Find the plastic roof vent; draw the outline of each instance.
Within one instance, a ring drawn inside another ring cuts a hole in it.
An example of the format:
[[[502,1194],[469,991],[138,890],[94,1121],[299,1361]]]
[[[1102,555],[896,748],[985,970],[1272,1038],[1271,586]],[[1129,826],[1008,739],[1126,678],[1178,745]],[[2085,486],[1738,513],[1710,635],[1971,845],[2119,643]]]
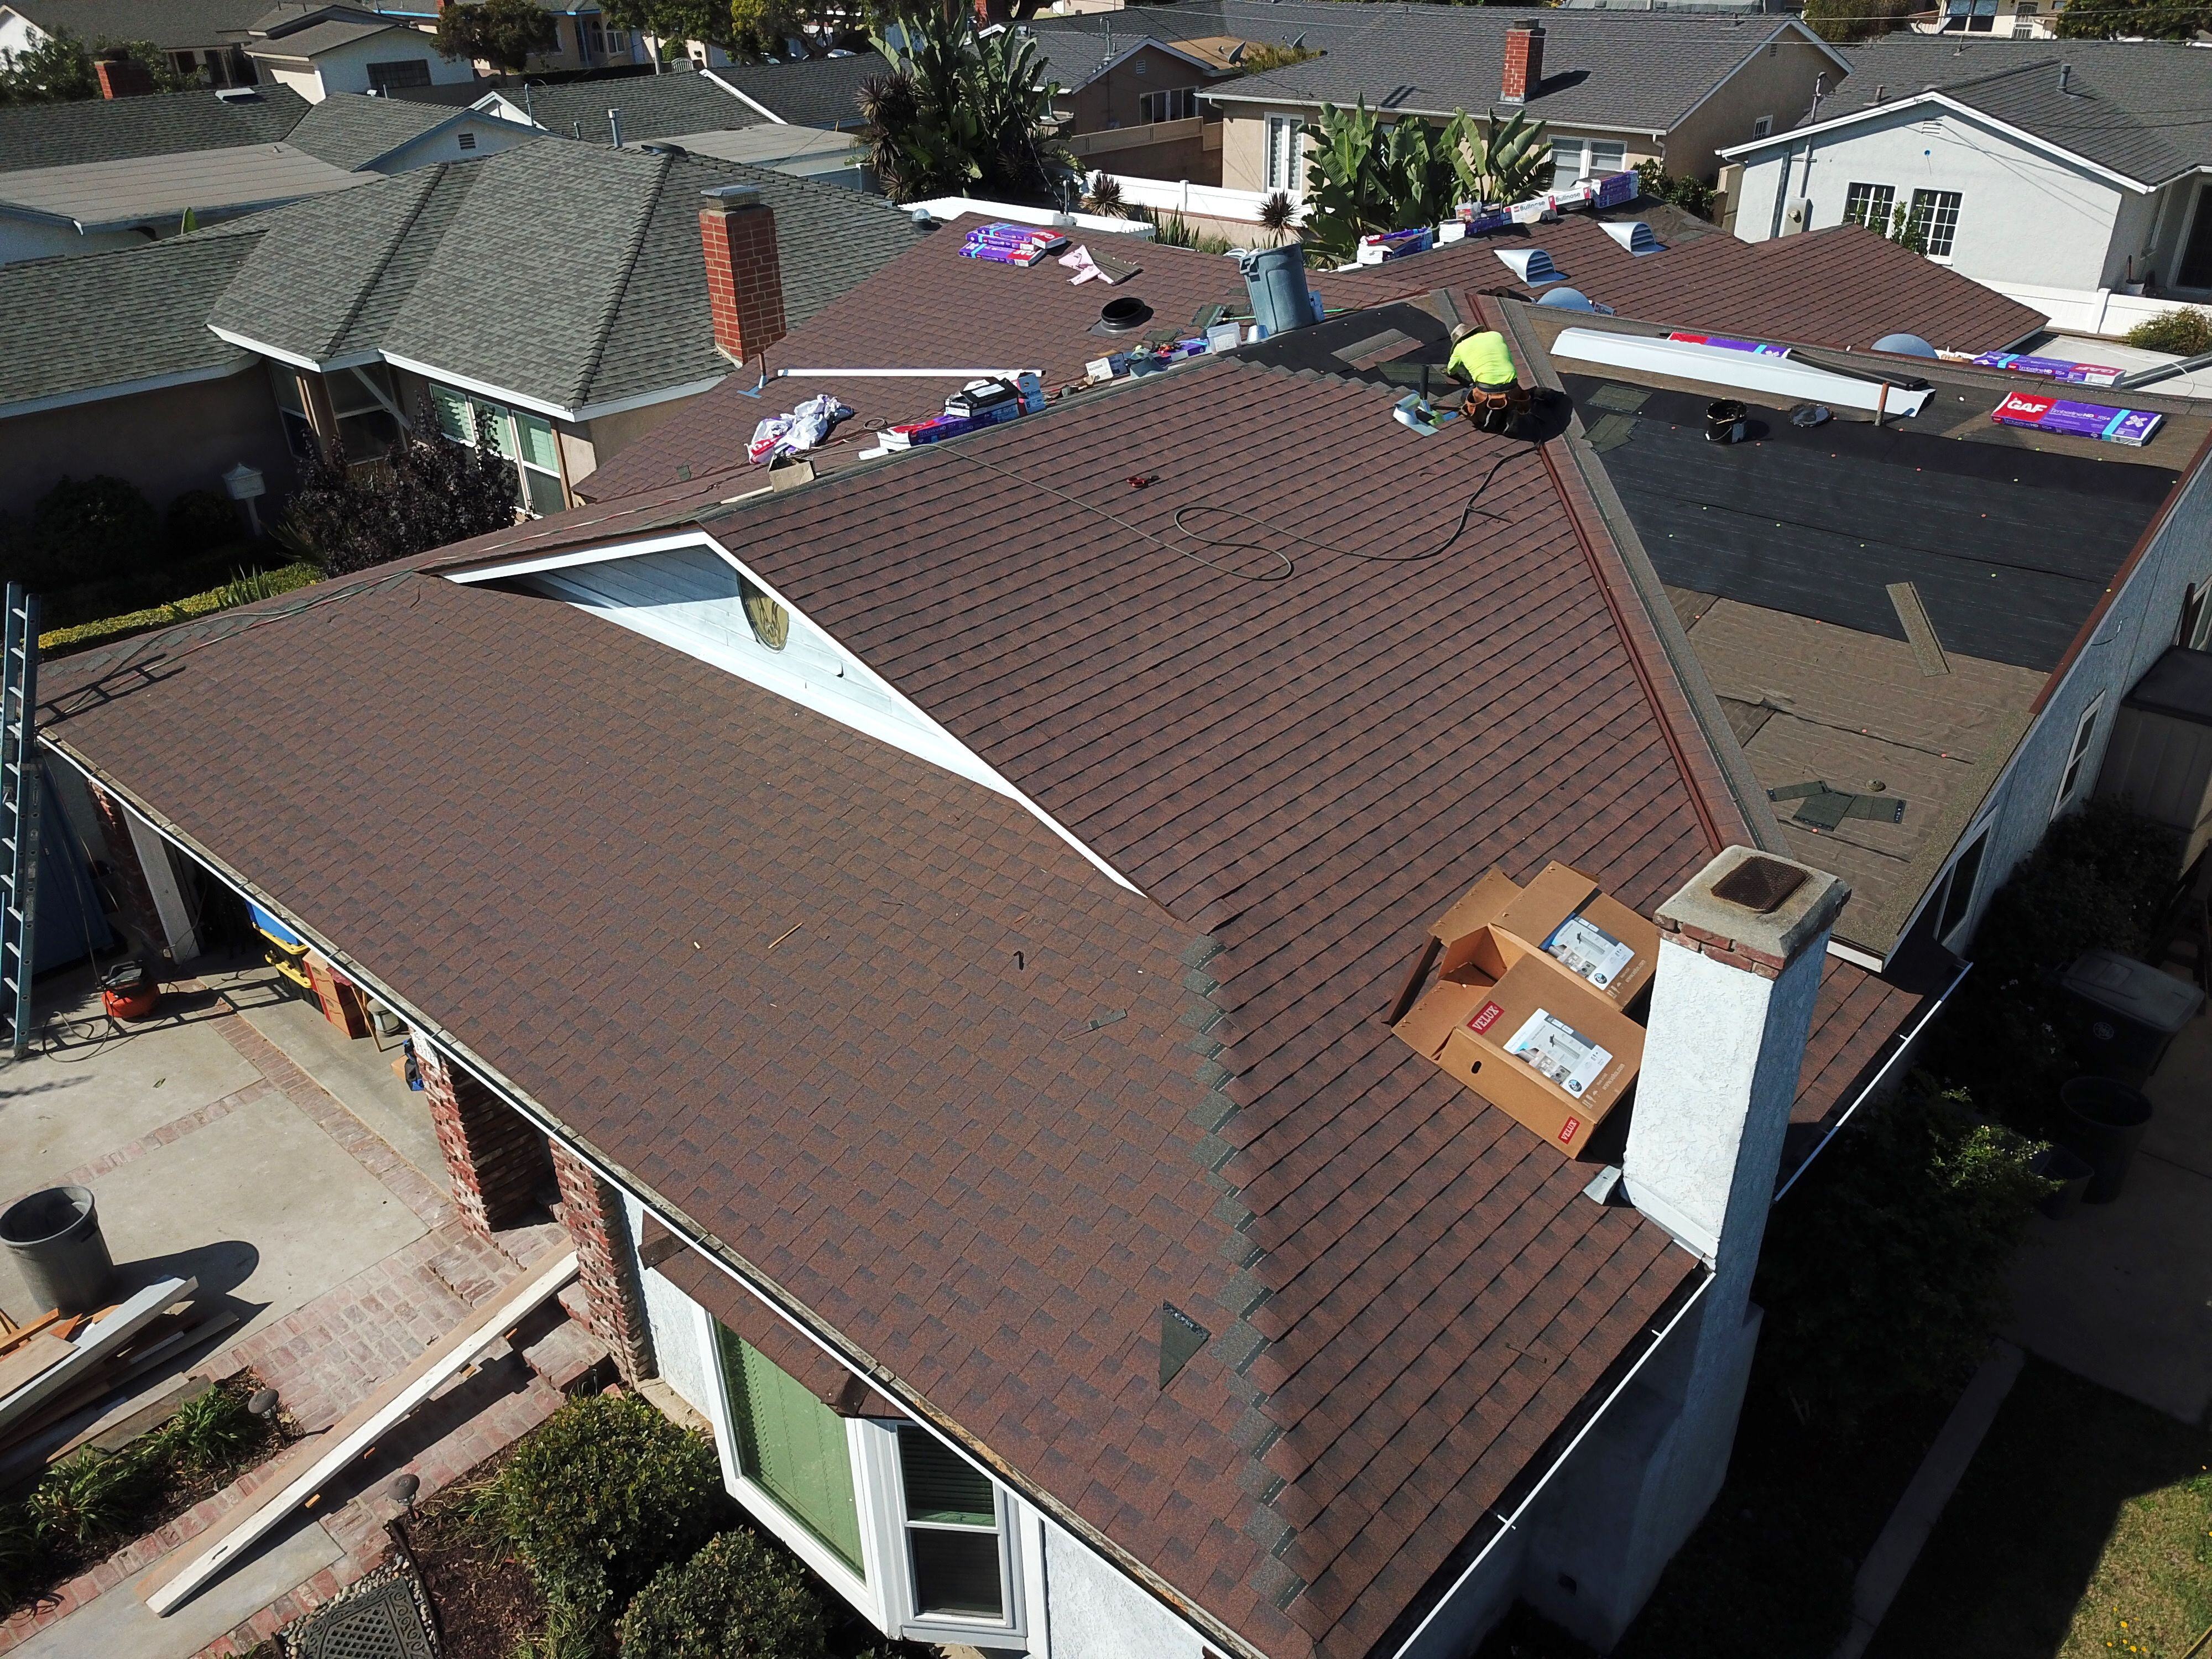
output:
[[[1562,273],[1558,270],[1547,252],[1540,248],[1493,250],[1498,257],[1524,285],[1539,286],[1562,279]]]
[[[1880,352],[1933,359],[1939,356],[1936,348],[1923,337],[1911,333],[1899,332],[1884,335],[1874,343],[1874,349]]]
[[[1563,286],[1554,288],[1541,296],[1538,303],[1545,307],[1604,314],[1614,314],[1613,308],[1595,303],[1579,289],[1572,287]]]
[[[1632,255],[1640,257],[1664,251],[1664,246],[1644,221],[1604,223],[1601,227],[1605,233]]]

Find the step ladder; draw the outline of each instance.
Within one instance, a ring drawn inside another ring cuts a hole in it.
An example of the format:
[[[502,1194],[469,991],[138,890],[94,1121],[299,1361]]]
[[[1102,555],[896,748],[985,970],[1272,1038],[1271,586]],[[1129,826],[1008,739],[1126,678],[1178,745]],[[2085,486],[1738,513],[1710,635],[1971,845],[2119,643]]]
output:
[[[0,985],[11,1036],[11,1054],[20,1059],[27,1052],[32,1030],[32,983],[34,962],[34,915],[40,831],[40,786],[34,729],[40,601],[18,583],[6,588],[4,638],[0,638],[0,880],[4,880],[4,893],[0,893]]]

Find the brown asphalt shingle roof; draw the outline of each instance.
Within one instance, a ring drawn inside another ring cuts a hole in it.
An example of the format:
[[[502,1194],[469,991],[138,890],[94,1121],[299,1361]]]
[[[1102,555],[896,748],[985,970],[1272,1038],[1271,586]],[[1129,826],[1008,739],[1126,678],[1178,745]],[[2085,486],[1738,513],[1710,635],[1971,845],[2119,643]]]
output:
[[[53,666],[46,733],[237,872],[570,1128],[791,1309],[1114,1547],[1269,1655],[1360,1659],[1698,1267],[1654,1223],[1580,1196],[1589,1173],[1399,1045],[1382,1018],[1429,920],[1493,864],[1520,878],[1561,858],[1646,913],[1741,829],[1620,570],[1567,506],[1546,454],[1485,436],[1440,443],[1398,434],[1380,388],[1217,361],[1070,404],[1008,428],[721,510],[714,489],[674,490],[465,544],[470,562],[707,516],[714,537],[1149,896],[1112,884],[1014,803],[562,604],[404,574],[285,620],[149,641]],[[290,687],[310,671],[380,710],[380,763],[356,766]],[[1156,1374],[1161,1304],[1191,1313],[1213,1339],[1165,1391]],[[1841,983],[1829,1060],[1856,1039]]]
[[[1846,225],[1752,243],[1711,233],[1638,258],[1624,251],[1589,214],[1569,212],[1556,222],[1487,234],[1357,273],[1316,277],[1315,284],[1328,303],[1367,306],[1449,287],[1539,299],[1547,289],[1523,288],[1495,251],[1539,246],[1550,254],[1567,284],[1627,318],[1705,331],[1740,334],[1796,343],[1864,349],[1886,334],[1918,333],[1940,349],[1977,352],[2005,349],[2048,325],[2044,315],[1858,226]]]

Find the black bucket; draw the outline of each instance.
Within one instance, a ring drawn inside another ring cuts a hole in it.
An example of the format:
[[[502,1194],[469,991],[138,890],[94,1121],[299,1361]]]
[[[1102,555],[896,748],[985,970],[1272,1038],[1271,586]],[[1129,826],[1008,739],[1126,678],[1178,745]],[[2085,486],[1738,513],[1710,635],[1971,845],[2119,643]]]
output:
[[[2062,1139],[2067,1147],[2094,1167],[2095,1170],[2082,1199],[2091,1204],[2110,1203],[2119,1196],[2131,1159],[2153,1115],[2152,1103],[2139,1091],[2118,1079],[2080,1076],[2063,1084],[2059,1093],[2065,1123]]]
[[[1709,404],[1706,413],[1708,441],[1715,443],[1731,444],[1741,441],[1745,436],[1748,417],[1748,407],[1741,400],[1720,399]]]
[[[2030,1164],[2033,1173],[2059,1186],[2039,1202],[2039,1209],[2048,1218],[2059,1221],[2075,1211],[2096,1172],[2094,1166],[2063,1146],[2051,1146],[2037,1154]]]
[[[114,1267],[99,1224],[94,1194],[82,1186],[67,1185],[45,1189],[21,1199],[0,1214],[0,1242],[13,1255],[33,1299],[32,1316],[51,1309],[67,1314],[89,1312],[106,1304],[115,1279]]]

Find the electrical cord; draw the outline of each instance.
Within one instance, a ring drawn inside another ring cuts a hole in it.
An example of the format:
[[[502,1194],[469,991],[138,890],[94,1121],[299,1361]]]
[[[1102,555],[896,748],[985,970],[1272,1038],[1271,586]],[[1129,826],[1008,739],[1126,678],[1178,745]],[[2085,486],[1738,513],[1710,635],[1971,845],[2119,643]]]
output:
[[[1420,563],[1442,556],[1457,543],[1478,509],[1481,499],[1495,476],[1516,452],[1510,448],[1499,454],[1462,505],[1451,531],[1432,546],[1413,553],[1384,554],[1344,547],[1288,530],[1244,509],[1216,502],[1187,502],[1176,509],[1171,521],[1174,531],[1201,548],[1257,554],[1274,562],[1276,568],[1257,573],[1220,563],[1142,526],[1103,507],[957,447],[949,447],[939,452],[1101,517],[1132,535],[1209,569],[1237,580],[1256,582],[1279,582],[1295,574],[1296,564],[1290,556],[1253,541],[1206,534],[1185,523],[1188,515],[1212,512],[1240,520],[1278,538],[1318,551],[1379,564]],[[1148,488],[1153,478],[1127,480],[1133,488]]]

